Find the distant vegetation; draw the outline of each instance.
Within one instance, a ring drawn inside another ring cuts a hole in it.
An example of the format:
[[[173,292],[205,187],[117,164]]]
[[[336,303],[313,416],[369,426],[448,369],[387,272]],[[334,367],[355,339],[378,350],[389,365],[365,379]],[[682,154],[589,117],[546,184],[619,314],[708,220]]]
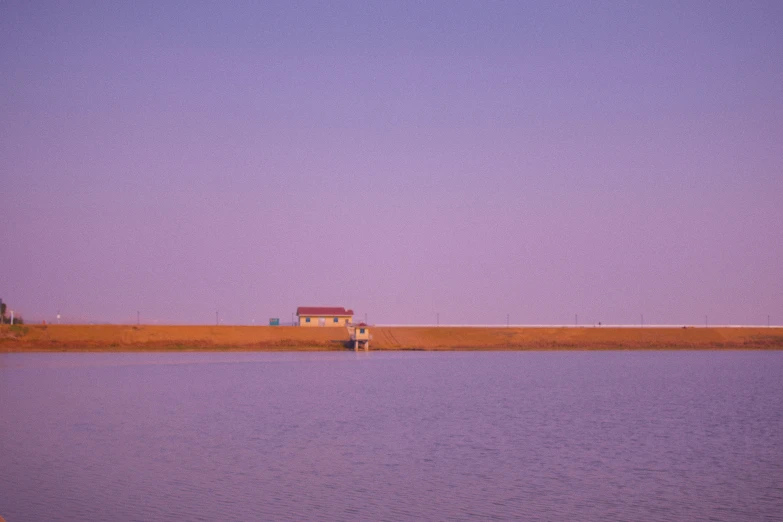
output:
[[[7,304],[0,299],[0,324],[10,324],[11,320],[10,316],[6,316],[7,308]],[[15,314],[14,319],[14,324],[24,324],[24,319],[20,316],[16,316]]]

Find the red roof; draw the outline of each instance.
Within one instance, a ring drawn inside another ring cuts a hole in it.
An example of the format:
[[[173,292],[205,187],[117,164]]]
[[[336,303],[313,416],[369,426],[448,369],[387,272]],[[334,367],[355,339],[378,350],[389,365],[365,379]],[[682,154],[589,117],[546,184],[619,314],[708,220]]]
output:
[[[347,310],[343,307],[297,307],[297,316],[307,315],[320,316],[353,316],[354,312],[349,309]]]

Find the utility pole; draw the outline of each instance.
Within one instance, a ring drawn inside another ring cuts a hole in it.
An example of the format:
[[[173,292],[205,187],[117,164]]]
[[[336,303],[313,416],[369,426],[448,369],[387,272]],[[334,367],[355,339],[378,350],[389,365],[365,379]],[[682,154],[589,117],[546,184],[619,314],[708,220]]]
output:
[[[216,311],[216,326],[219,325],[219,313],[220,312]]]

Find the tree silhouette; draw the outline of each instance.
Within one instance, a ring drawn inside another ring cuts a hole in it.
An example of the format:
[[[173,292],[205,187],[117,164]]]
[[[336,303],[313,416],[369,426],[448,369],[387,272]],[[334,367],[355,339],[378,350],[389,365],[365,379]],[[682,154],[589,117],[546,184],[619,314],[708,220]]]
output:
[[[10,324],[10,317],[6,316],[7,308],[7,304],[0,299],[0,324]],[[23,324],[24,322],[21,316],[17,315],[14,319],[14,324]]]

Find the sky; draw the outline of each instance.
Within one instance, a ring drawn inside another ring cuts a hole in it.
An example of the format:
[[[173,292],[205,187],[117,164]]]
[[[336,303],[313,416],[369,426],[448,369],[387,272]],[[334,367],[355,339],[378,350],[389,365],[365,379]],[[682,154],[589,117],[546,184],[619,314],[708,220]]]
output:
[[[376,324],[637,324],[717,324],[783,324],[783,2],[594,2],[370,2],[33,2],[4,0],[0,10],[0,298],[28,321],[111,322],[173,324],[215,324],[216,316],[222,324],[266,324],[272,316],[288,322],[297,306],[344,306]]]

